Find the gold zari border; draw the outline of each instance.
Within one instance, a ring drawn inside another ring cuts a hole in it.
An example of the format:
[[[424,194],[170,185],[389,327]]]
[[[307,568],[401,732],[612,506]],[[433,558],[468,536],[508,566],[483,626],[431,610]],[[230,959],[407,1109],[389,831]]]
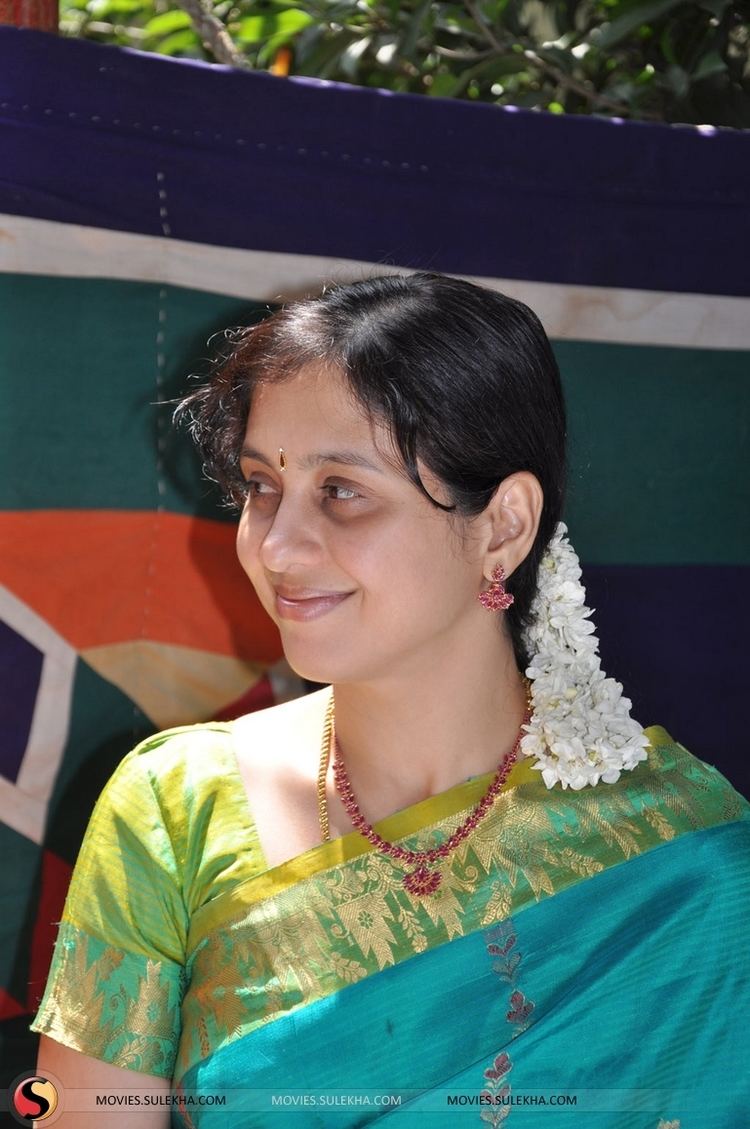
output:
[[[522,763],[488,816],[443,866],[443,881],[434,895],[412,897],[402,885],[403,868],[354,834],[327,844],[242,885],[195,921],[191,931],[189,973],[193,983],[184,1004],[185,1029],[178,1064],[178,1077],[211,1051],[280,1016],[321,999],[403,960],[488,926],[604,870],[638,856],[689,831],[739,819],[747,807],[714,770],[694,758],[658,726],[646,731],[652,743],[648,762],[623,775],[616,784],[579,791],[547,790],[539,774]],[[446,840],[486,785],[486,776],[461,793],[462,809],[440,819],[425,833],[400,838],[406,846],[421,850]],[[381,833],[420,823],[432,800],[382,822]],[[436,800],[455,804],[455,789]]]

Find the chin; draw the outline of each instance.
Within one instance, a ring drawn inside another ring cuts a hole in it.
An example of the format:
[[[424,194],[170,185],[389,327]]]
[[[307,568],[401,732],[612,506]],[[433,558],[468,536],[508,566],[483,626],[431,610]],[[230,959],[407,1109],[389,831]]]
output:
[[[327,686],[361,685],[359,686],[373,685],[390,680],[390,672],[386,670],[376,670],[371,665],[361,666],[343,661],[339,655],[334,658],[312,662],[294,661],[287,657],[289,665],[299,677],[309,682]]]
[[[333,681],[332,674],[341,673],[341,661],[340,656],[333,656],[330,652],[322,653],[318,650],[308,647],[301,647],[293,641],[284,640],[282,632],[282,640],[286,661],[293,671],[301,678],[309,681],[327,685]]]
[[[330,685],[337,683],[366,681],[371,670],[361,670],[353,657],[333,648],[320,649],[304,648],[290,643],[284,650],[286,660],[293,671],[302,679],[324,685]]]

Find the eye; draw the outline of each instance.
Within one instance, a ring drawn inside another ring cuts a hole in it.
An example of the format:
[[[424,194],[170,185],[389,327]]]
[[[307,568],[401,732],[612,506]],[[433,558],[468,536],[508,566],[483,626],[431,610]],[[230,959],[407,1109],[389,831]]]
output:
[[[322,489],[327,492],[330,491],[328,495],[329,500],[334,501],[347,501],[361,496],[355,490],[350,487],[335,483],[327,483]]]
[[[242,481],[242,489],[247,503],[259,507],[266,508],[270,505],[278,505],[281,497],[280,488],[262,477],[252,476]],[[320,488],[324,503],[349,503],[363,496],[350,485],[334,482],[327,482]]]
[[[261,499],[272,498],[276,493],[275,488],[263,480],[251,477],[243,482],[245,495],[250,499],[256,498]]]

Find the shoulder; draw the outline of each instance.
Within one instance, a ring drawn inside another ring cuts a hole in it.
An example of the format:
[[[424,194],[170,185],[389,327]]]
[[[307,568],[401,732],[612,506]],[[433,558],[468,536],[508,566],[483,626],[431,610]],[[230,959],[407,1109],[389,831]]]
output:
[[[130,764],[132,771],[150,774],[157,778],[180,768],[197,768],[202,765],[209,769],[214,766],[219,772],[231,760],[233,748],[232,722],[210,722],[202,724],[175,727],[153,734],[138,745],[124,759],[121,767]]]
[[[650,743],[647,761],[640,765],[631,773],[624,773],[621,779],[629,794],[643,812],[660,808],[685,831],[706,829],[730,823],[750,821],[750,804],[714,766],[701,760],[660,726],[649,726],[645,731]]]
[[[737,792],[731,784],[715,766],[693,754],[684,744],[672,737],[663,726],[653,725],[644,730],[649,740],[648,759],[646,763],[646,770],[653,780],[677,782],[683,780],[691,784],[702,794],[721,797],[728,802],[733,810],[742,811],[750,810],[747,800]]]
[[[283,763],[300,767],[318,759],[326,712],[330,699],[330,686],[275,706],[243,716],[232,723],[237,756],[244,774],[251,772],[249,779],[256,778],[270,763],[280,768]]]
[[[639,799],[646,819],[658,827],[659,819],[673,828],[665,837],[678,845],[678,851],[669,851],[668,860],[673,882],[677,883],[681,873],[703,905],[719,905],[718,898],[724,898],[727,907],[732,906],[731,915],[747,917],[747,894],[750,883],[750,804],[714,766],[698,758],[660,726],[651,726],[646,732],[651,744]]]
[[[178,865],[186,857],[195,834],[204,830],[208,815],[212,823],[225,818],[240,803],[242,792],[234,749],[231,723],[209,723],[200,725],[173,728],[155,734],[143,741],[122,759],[97,799],[87,836],[106,835],[110,841],[119,840],[126,834],[130,841],[136,840],[157,854],[172,856]]]
[[[235,722],[214,722],[169,729],[155,734],[139,744],[121,762],[100,796],[88,833],[90,841],[110,846],[126,839],[133,853],[133,875],[139,882],[149,870],[151,859],[160,872],[169,872],[188,914],[260,870],[262,861],[239,768]]]
[[[533,789],[532,795],[543,802],[558,825],[561,820],[603,861],[604,856],[615,863],[682,840],[689,853],[701,844],[711,842],[721,851],[725,842],[747,843],[750,830],[750,805],[715,768],[696,757],[661,726],[650,726],[645,731],[649,744],[646,758],[629,771],[622,771],[614,783],[603,782],[577,790],[563,790],[558,784],[545,796],[540,782]]]
[[[172,728],[152,735],[140,743],[120,761],[105,786],[94,809],[94,821],[112,814],[142,816],[148,819],[155,803],[164,813],[171,806],[170,799],[181,802],[178,798],[198,788],[203,789],[212,781],[219,783],[227,780],[233,765],[233,739],[230,723],[209,723],[198,725]]]
[[[265,739],[291,736],[310,727],[316,727],[319,735],[325,718],[325,714],[330,701],[331,687],[324,688],[277,705],[245,715],[232,723],[235,733],[241,740],[256,743]]]

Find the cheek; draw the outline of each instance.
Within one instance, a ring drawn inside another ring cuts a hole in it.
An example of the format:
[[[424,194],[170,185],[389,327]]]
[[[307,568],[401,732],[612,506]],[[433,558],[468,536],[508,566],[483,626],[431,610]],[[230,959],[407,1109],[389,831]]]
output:
[[[244,510],[239,522],[236,539],[236,549],[238,560],[246,573],[252,580],[257,571],[259,560],[258,554],[260,542],[255,530],[248,519],[247,512]]]
[[[455,545],[453,536],[443,520],[435,519],[429,515],[419,520],[403,523],[395,533],[393,540],[394,561],[399,569],[408,569],[418,575],[427,574],[438,580],[444,575],[446,580],[465,567],[465,562]]]
[[[407,528],[399,522],[384,521],[377,515],[363,517],[331,530],[326,542],[326,554],[336,566],[356,580],[366,592],[380,594],[401,587],[410,575],[414,576],[421,566],[422,558],[421,551],[407,541]]]
[[[475,591],[474,570],[468,561],[458,555],[450,533],[443,526],[419,520],[397,524],[380,535],[365,539],[357,546],[352,545],[351,566],[361,578],[365,589],[384,597],[406,618],[421,618],[424,614],[440,617],[444,613],[452,616],[455,605],[463,606]]]
[[[260,550],[262,539],[252,521],[247,520],[244,514],[238,527],[236,539],[236,551],[239,562],[245,574],[255,591],[258,600],[269,616],[274,619],[275,605],[273,591],[268,585],[260,559]]]

